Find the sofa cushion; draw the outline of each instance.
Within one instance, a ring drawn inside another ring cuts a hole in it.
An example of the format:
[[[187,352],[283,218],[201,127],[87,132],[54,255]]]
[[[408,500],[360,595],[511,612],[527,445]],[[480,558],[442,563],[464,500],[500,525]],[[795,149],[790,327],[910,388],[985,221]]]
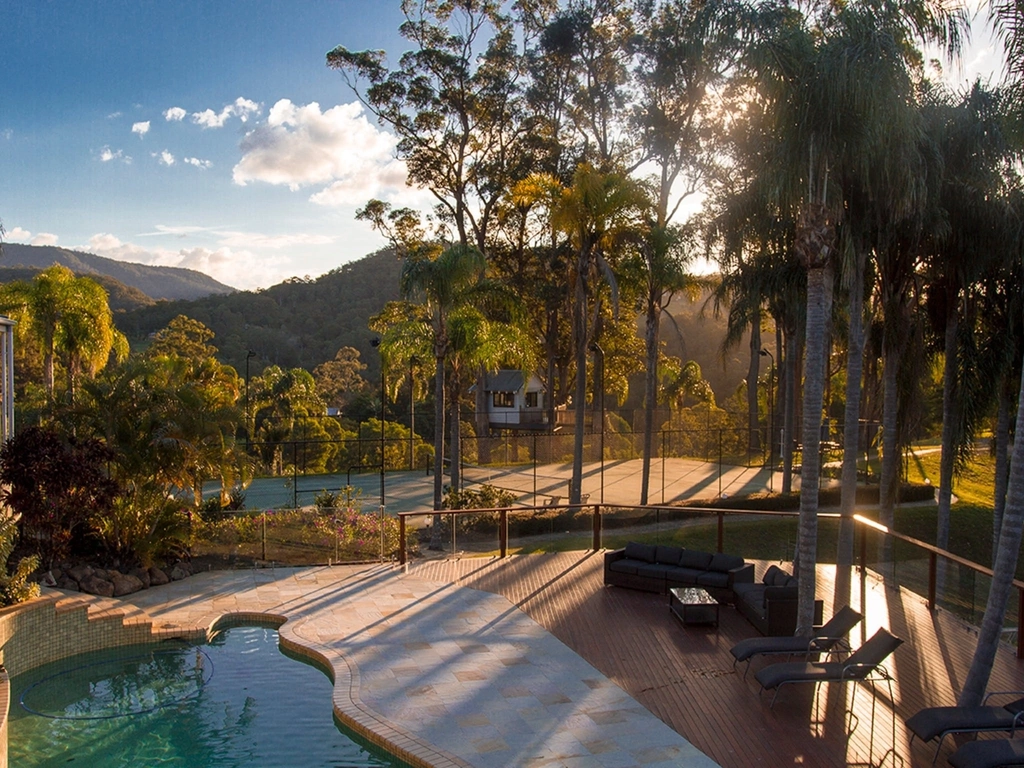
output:
[[[729,584],[729,574],[725,572],[710,570],[701,574],[697,579],[698,586],[707,587],[728,588]]]
[[[777,577],[774,586],[778,587],[791,588],[795,589],[799,587],[799,580],[794,576],[787,576],[784,580]]]
[[[643,561],[636,560],[628,558],[617,560],[610,563],[608,569],[615,572],[630,574],[636,574],[639,566],[648,564]]]
[[[733,590],[736,597],[737,601],[742,601],[751,605],[760,607],[763,603],[763,593],[766,588],[763,584],[753,583],[738,583],[733,585]]]
[[[694,550],[684,549],[679,560],[679,566],[686,568],[694,568],[702,571],[707,570],[712,558],[711,554]]]
[[[678,565],[682,552],[682,548],[674,546],[657,545],[656,550],[655,562],[661,564],[674,566]]]
[[[770,586],[765,588],[764,593],[764,603],[767,607],[768,602],[775,600],[798,600],[798,588],[795,586]]]
[[[677,567],[668,569],[666,576],[667,580],[672,584],[692,586],[698,584],[698,578],[705,573],[702,570],[690,568]]]
[[[673,567],[654,563],[649,564],[645,563],[639,565],[636,572],[639,576],[658,579],[665,579],[667,574]]]
[[[773,564],[767,568],[761,580],[764,585],[772,586],[775,582],[776,574],[788,575],[777,566]],[[628,551],[626,556],[629,556]]]
[[[742,567],[744,563],[743,557],[721,553],[715,553],[712,557],[707,570],[725,573],[734,569]]]
[[[644,561],[648,563],[655,563],[656,551],[656,546],[633,542],[628,542],[625,548],[625,556],[629,559]]]

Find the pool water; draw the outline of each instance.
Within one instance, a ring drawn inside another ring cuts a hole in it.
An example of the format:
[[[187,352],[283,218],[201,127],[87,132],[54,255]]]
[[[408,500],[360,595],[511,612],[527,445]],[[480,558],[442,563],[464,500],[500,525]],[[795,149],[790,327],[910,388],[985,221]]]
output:
[[[54,766],[177,766],[183,768],[218,768],[230,766],[300,766],[304,768],[400,768],[406,764],[392,757],[369,752],[340,730],[334,722],[331,703],[332,683],[321,671],[284,655],[278,647],[278,631],[262,627],[237,627],[222,632],[207,645],[198,646],[176,641],[83,654],[29,671],[12,679],[9,727],[9,763],[12,768],[40,768]]]

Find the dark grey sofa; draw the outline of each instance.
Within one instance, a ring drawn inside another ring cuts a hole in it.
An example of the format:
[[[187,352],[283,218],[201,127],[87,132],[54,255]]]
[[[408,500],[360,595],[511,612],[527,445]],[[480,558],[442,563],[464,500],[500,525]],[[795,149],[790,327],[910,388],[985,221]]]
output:
[[[775,565],[770,565],[761,580],[755,583],[745,582],[734,586],[736,608],[748,621],[764,635],[771,636],[793,635],[796,628],[797,612],[798,580]],[[820,625],[822,621],[822,601],[818,599],[815,603],[815,624]]]
[[[672,546],[650,545],[631,542],[623,549],[606,552],[604,566],[604,584],[624,587],[665,594],[669,588],[700,586],[721,602],[733,602],[735,585],[753,582],[754,568],[740,557],[721,553],[714,554]]]

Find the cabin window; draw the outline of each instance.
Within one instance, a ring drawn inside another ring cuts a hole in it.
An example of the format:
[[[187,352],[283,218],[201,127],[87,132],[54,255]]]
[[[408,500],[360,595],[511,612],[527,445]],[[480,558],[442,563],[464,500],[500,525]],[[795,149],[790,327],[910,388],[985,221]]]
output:
[[[493,407],[498,408],[515,408],[515,392],[493,392],[492,397]]]
[[[525,406],[528,408],[537,408],[539,405],[539,392],[535,391],[525,392]]]

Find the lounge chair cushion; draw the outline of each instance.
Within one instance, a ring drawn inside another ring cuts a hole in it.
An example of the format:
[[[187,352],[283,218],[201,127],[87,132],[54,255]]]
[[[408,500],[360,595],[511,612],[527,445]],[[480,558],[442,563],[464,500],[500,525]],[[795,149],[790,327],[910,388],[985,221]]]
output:
[[[786,637],[761,637],[749,638],[738,643],[729,650],[737,661],[745,661],[756,655],[768,653],[781,655],[786,654],[802,654],[807,651],[809,642],[807,638],[799,636],[790,636]]]
[[[926,742],[949,732],[971,732],[1011,730],[1014,725],[1014,713],[1002,707],[986,706],[943,706],[923,709],[905,721],[906,725],[917,737]]]
[[[729,574],[726,572],[718,572],[713,570],[709,570],[700,574],[697,578],[697,585],[704,587],[728,588],[729,584]]]
[[[666,575],[667,580],[671,583],[687,585],[697,585],[699,577],[703,575],[705,571],[692,568],[687,568],[677,567],[669,569]]]
[[[808,662],[785,662],[768,665],[757,672],[756,678],[763,688],[772,689],[788,682],[819,682],[838,681],[843,679],[842,675],[845,664],[841,662],[812,663]]]
[[[655,562],[661,564],[674,566],[678,565],[683,550],[681,547],[657,545],[656,550]]]
[[[629,559],[644,561],[648,563],[654,563],[656,556],[656,547],[653,545],[649,545],[633,542],[628,542],[625,548],[625,557]]]
[[[709,565],[708,570],[722,573],[726,573],[737,568],[741,568],[745,563],[742,557],[732,555],[723,553],[715,553],[712,557]]]
[[[649,578],[661,579],[665,579],[668,572],[673,568],[670,566],[662,565],[655,563],[643,563],[638,566],[637,571],[637,575]]]
[[[644,561],[625,558],[611,562],[608,569],[614,572],[629,574],[636,574],[639,566],[648,564]]]
[[[688,550],[684,549],[679,560],[679,566],[686,568],[691,568],[703,571],[707,570],[712,558],[712,554],[693,550]]]
[[[966,743],[957,750],[949,759],[949,763],[956,768],[997,768],[1001,766],[1018,765],[1024,764],[1024,739],[986,739]]]

